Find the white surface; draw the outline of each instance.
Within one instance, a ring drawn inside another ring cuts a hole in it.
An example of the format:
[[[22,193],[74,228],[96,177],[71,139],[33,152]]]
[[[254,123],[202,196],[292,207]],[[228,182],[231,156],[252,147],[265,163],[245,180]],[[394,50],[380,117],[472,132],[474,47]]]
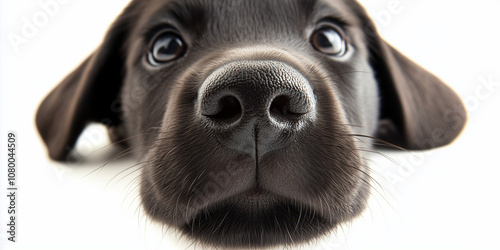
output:
[[[469,113],[469,123],[460,138],[451,146],[423,153],[384,152],[389,158],[373,154],[371,163],[384,187],[377,188],[381,195],[376,195],[370,202],[370,209],[359,219],[341,228],[338,235],[304,248],[329,249],[500,249],[500,164],[498,160],[500,131],[500,1],[399,1],[400,6],[395,10],[389,6],[390,1],[362,0],[372,16],[378,17],[379,28],[384,37],[404,53],[443,79],[459,93],[466,102]],[[24,18],[31,19],[44,9],[35,1],[1,0],[0,5],[1,16],[0,79],[1,83],[0,174],[1,187],[0,228],[0,249],[186,249],[190,243],[179,240],[171,231],[164,234],[160,226],[151,225],[141,212],[137,195],[137,169],[131,159],[115,161],[94,172],[103,162],[98,160],[78,166],[70,166],[50,161],[34,127],[34,112],[39,102],[59,81],[85,58],[99,43],[108,26],[128,1],[124,0],[104,1],[73,1],[63,4],[33,36],[16,51],[7,38],[10,33],[20,33]],[[6,131],[15,131],[18,136],[18,227],[16,244],[6,241],[6,152]],[[96,127],[86,131],[79,144],[80,152],[87,155],[105,144],[103,128]],[[489,93],[484,82],[492,83]],[[390,177],[394,182],[383,181],[384,177]],[[106,149],[96,153],[106,155]]]

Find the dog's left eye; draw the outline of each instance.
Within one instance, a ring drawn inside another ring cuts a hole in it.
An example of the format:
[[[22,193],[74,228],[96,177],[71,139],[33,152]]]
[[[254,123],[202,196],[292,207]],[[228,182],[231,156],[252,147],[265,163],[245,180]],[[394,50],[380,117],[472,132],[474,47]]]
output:
[[[186,47],[185,43],[180,36],[172,32],[165,32],[156,37],[150,49],[148,56],[149,63],[153,65],[160,65],[171,61],[176,59],[180,57],[185,53]]]
[[[346,50],[346,43],[341,34],[336,29],[332,27],[327,26],[318,29],[312,34],[311,39],[311,43],[315,49],[323,53],[330,55],[337,56],[341,56],[345,54]]]

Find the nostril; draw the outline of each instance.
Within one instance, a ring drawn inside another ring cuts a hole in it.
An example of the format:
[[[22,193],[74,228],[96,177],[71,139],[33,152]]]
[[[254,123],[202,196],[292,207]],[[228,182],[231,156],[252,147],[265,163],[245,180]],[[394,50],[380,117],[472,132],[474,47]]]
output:
[[[217,121],[231,123],[236,121],[241,117],[242,113],[242,109],[241,105],[239,101],[236,97],[232,96],[226,96],[221,98],[218,102],[218,110],[219,110],[216,114],[212,115],[205,115],[215,121]]]
[[[239,133],[239,131],[246,131],[253,126],[258,126],[259,128],[270,127],[270,135],[281,129],[287,129],[287,131],[298,130],[314,122],[316,118],[316,98],[308,80],[299,72],[285,63],[274,61],[248,61],[244,60],[229,63],[217,69],[205,78],[199,89],[195,104],[196,108],[196,114],[200,116],[202,122],[208,128],[220,131]]]
[[[270,106],[269,111],[271,115],[272,116],[280,118],[293,118],[298,116],[302,114],[296,113],[291,110],[290,105],[290,97],[283,95],[280,96],[277,96],[272,102]]]

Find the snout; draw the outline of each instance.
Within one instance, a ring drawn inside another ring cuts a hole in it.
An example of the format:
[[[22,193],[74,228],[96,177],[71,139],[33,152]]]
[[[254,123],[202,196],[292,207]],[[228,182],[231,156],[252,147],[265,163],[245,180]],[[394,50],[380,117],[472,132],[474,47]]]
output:
[[[197,113],[206,125],[206,128],[219,135],[219,139],[225,146],[254,155],[258,158],[271,150],[284,147],[293,137],[312,124],[316,117],[316,98],[309,82],[300,72],[283,62],[268,60],[244,60],[226,64],[218,68],[207,77],[199,89],[197,103]]]
[[[301,242],[323,234],[362,211],[368,192],[364,166],[356,148],[356,143],[353,139],[337,95],[335,79],[330,79],[324,69],[301,54],[269,48],[238,48],[221,54],[210,54],[198,61],[180,76],[168,99],[158,138],[149,153],[151,159],[143,169],[141,189],[144,206],[151,217],[176,226],[188,235],[209,243],[216,239],[225,239],[219,243],[228,246],[256,245],[267,246],[295,241]]]

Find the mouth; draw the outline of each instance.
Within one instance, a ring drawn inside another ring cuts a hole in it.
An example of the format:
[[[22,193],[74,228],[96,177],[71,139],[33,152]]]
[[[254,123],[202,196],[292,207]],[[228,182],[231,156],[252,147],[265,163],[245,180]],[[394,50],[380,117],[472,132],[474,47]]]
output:
[[[213,244],[214,237],[220,241],[215,244],[229,247],[233,247],[249,245],[262,247],[280,244],[295,244],[310,240],[326,233],[334,227],[337,223],[323,217],[312,208],[305,204],[282,197],[261,189],[254,188],[199,210],[193,219],[184,225],[181,230],[186,234],[202,242]]]

